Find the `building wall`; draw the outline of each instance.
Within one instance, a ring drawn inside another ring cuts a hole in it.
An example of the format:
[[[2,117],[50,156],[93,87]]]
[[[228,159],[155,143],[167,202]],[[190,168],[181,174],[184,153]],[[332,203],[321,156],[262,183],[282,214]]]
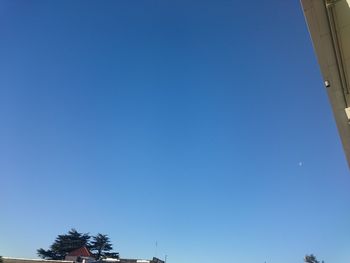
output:
[[[3,263],[73,263],[73,261],[67,261],[57,260],[53,260],[35,259],[31,259],[15,258],[3,257]]]
[[[345,109],[350,108],[350,8],[346,0],[336,1],[332,0],[301,0],[306,20],[316,53],[324,81],[324,85],[328,95],[344,149],[350,168],[350,128],[349,121]]]
[[[53,260],[35,259],[29,259],[17,258],[13,258],[3,257],[3,263],[75,263],[74,261],[64,260]],[[156,258],[154,258],[151,260],[129,259],[120,259],[116,262],[119,263],[147,263],[145,262],[154,263],[165,263],[165,262]]]
[[[153,258],[152,260],[148,260],[134,259],[126,259],[120,258],[118,262],[119,263],[165,263],[165,262],[157,258]]]

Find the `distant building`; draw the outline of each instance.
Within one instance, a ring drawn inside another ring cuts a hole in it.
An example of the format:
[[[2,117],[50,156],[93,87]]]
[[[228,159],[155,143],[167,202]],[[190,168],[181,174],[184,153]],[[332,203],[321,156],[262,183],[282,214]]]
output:
[[[91,252],[85,247],[81,247],[81,248],[76,249],[67,254],[65,258],[66,261],[80,262],[85,263],[95,262],[96,261]]]
[[[159,259],[155,257],[154,256],[152,260],[138,259],[122,259],[124,258],[116,259],[112,259],[116,261],[113,262],[122,263],[165,263],[164,261]],[[104,260],[102,261],[107,261],[108,263],[108,259]]]
[[[55,260],[37,259],[32,259],[20,258],[2,257],[3,261],[3,263],[74,263],[74,261],[59,260]]]
[[[65,260],[56,260],[36,259],[14,258],[6,257],[2,257],[4,263],[75,263],[79,262],[94,263],[165,263],[164,261],[154,257],[150,260],[144,259],[126,259],[122,258],[118,259],[112,258],[103,259],[102,261],[96,261],[89,250],[81,248],[76,250],[75,250],[70,253],[66,256]]]

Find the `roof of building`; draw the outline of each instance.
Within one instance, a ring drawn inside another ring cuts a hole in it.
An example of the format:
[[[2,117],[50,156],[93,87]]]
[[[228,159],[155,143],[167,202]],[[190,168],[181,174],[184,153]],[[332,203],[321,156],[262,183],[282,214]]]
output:
[[[85,247],[81,247],[81,248],[76,249],[70,252],[67,256],[76,256],[87,257],[91,257],[92,255],[89,250]]]

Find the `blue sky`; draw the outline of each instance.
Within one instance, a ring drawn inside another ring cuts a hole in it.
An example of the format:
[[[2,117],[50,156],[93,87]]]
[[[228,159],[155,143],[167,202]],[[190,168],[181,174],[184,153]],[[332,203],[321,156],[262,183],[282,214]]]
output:
[[[350,176],[300,5],[298,1],[172,1],[32,1],[2,0],[0,4],[0,170],[1,181],[0,202],[0,255],[16,257],[36,257],[36,248],[48,248],[56,236],[74,228],[82,232],[108,234],[122,257],[150,258],[155,255],[163,259],[166,254],[170,263],[207,263],[215,261],[248,263],[253,262],[301,262],[305,253],[313,253],[327,262],[345,262],[350,260]]]

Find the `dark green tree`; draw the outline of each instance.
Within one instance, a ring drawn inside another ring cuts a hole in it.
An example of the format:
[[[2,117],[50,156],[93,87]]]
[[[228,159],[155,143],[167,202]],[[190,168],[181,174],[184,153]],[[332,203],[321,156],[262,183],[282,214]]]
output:
[[[0,258],[0,263],[3,263],[3,260],[1,255]]]
[[[317,260],[316,256],[315,256],[312,254],[308,255],[305,255],[304,260],[305,263],[321,263]],[[321,262],[323,263],[323,261]]]
[[[60,260],[64,259],[67,254],[72,251],[81,247],[90,247],[90,235],[86,233],[79,233],[76,229],[72,229],[66,234],[62,235],[58,235],[54,242],[47,251],[42,248],[38,249],[37,252],[38,256],[44,259],[49,259]]]
[[[118,258],[119,256],[119,254],[114,252],[109,252],[113,249],[109,238],[108,235],[106,235],[98,233],[97,235],[92,237],[93,239],[90,246],[90,250],[94,253],[96,259],[98,260],[102,258],[111,257]]]

